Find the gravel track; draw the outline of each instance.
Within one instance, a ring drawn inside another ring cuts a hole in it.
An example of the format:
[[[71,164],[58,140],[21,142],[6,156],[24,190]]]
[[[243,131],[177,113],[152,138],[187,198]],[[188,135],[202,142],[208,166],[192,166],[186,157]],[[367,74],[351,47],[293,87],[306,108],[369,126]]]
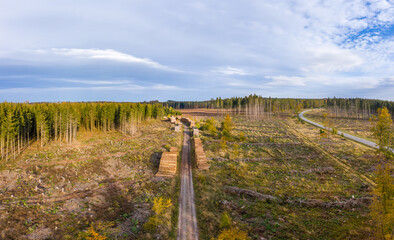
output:
[[[191,157],[190,146],[190,132],[188,127],[184,126],[184,137],[182,149],[182,156],[180,177],[181,181],[181,189],[179,203],[180,201],[179,207],[178,230],[178,240],[198,240],[198,231],[196,214],[195,205],[195,199],[193,186],[192,171]]]

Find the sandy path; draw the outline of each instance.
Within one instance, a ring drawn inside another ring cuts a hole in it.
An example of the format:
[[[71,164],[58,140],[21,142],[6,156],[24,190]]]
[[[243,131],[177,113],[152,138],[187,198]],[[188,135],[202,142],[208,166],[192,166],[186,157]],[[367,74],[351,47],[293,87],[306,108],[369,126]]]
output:
[[[188,128],[185,126],[184,137],[182,151],[182,156],[180,177],[181,179],[181,189],[179,203],[180,201],[179,207],[178,230],[178,240],[191,240],[198,239],[198,232],[195,203],[192,174],[191,156],[190,149],[190,133]]]

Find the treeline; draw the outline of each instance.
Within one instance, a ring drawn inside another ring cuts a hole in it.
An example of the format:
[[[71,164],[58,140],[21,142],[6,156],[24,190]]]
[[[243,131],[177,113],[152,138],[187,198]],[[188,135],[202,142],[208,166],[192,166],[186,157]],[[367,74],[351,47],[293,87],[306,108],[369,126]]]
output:
[[[169,101],[163,104],[165,106],[177,109],[196,109],[200,108],[215,109],[223,109],[230,110],[237,114],[244,114],[248,117],[253,118],[258,118],[272,115],[276,113],[291,110],[298,111],[303,108],[318,108],[326,106],[326,99],[303,99],[281,98],[262,97],[254,94],[249,96],[228,98],[224,99],[218,98],[207,101],[181,102]]]
[[[387,101],[371,99],[351,98],[328,98],[327,101],[327,107],[330,112],[331,117],[342,117],[360,119],[369,119],[373,115],[375,115],[378,109],[386,107],[393,118],[394,116],[394,101]]]
[[[233,112],[237,114],[244,114],[249,117],[254,118],[258,118],[266,116],[270,116],[276,113],[284,111],[293,111],[297,113],[302,109],[327,107],[330,110],[333,116],[342,116],[368,119],[372,114],[376,113],[379,108],[385,107],[388,109],[392,116],[394,116],[394,102],[388,101],[370,99],[350,98],[337,98],[315,99],[274,98],[255,95],[248,95],[250,96],[228,98],[224,99],[218,98],[207,101],[189,101],[183,102],[169,101],[162,104],[167,107],[171,107],[175,109],[197,109],[201,108],[214,109],[225,109]]]
[[[41,103],[37,104],[19,103],[6,103],[0,103],[0,143],[1,159],[15,158],[23,148],[27,146],[34,140],[39,140],[41,146],[50,141],[57,141],[70,144],[75,141],[79,130],[94,131],[92,130],[106,131],[117,130],[125,134],[135,134],[138,124],[148,119],[154,119],[163,117],[164,115],[173,114],[175,115],[179,113],[171,108],[164,107],[160,104],[120,103]]]

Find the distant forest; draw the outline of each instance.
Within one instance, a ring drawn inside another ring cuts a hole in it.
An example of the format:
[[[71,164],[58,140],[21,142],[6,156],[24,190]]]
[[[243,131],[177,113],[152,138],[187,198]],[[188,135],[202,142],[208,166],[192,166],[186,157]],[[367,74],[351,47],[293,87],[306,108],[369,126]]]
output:
[[[107,131],[116,130],[124,134],[135,134],[137,125],[146,120],[160,118],[169,114],[178,114],[173,109],[164,107],[160,104],[122,103],[38,103],[34,104],[24,103],[9,103],[5,102],[0,104],[0,149],[1,159],[15,158],[21,151],[25,147],[29,145],[32,141],[39,140],[39,144],[42,146],[50,141],[57,141],[61,143],[71,144],[75,141],[79,130],[94,131],[92,130]]]
[[[394,101],[387,101],[371,99],[351,98],[339,98],[315,99],[274,98],[255,95],[248,95],[250,96],[228,98],[224,99],[218,98],[207,101],[183,101],[185,102],[170,101],[163,103],[164,106],[176,109],[198,109],[202,108],[213,109],[227,109],[239,114],[244,114],[249,117],[256,118],[267,116],[280,112],[287,111],[291,111],[298,112],[302,109],[315,108],[321,108],[323,107],[329,109],[332,116],[337,117],[353,117],[359,119],[368,119],[377,112],[378,108],[387,107],[391,115],[394,116]]]

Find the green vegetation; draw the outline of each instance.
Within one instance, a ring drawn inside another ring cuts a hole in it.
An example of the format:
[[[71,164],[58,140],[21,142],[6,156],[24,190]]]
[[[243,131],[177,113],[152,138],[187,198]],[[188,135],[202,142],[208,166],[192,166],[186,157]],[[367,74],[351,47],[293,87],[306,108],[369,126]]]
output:
[[[206,120],[204,124],[202,125],[201,130],[207,130],[212,136],[216,136],[217,132],[216,123],[215,119],[213,117],[211,118]]]
[[[170,215],[172,204],[171,199],[164,199],[161,197],[155,197],[153,200],[153,205],[152,209],[154,213],[154,215],[149,218],[149,221],[144,224],[144,228],[148,230],[155,230],[159,227],[164,228],[169,228],[170,226]]]
[[[181,134],[173,131],[170,123],[154,119],[148,119],[138,124],[138,130],[135,135],[123,134],[117,130],[103,132],[98,129],[90,131],[80,131],[75,142],[71,145],[65,144],[58,141],[51,141],[41,147],[38,141],[33,143],[22,152],[18,158],[1,162],[0,179],[0,239],[27,239],[40,234],[50,239],[74,239],[85,239],[97,237],[107,237],[107,239],[146,239],[159,238],[166,239],[170,232],[164,223],[154,230],[144,229],[144,224],[156,213],[153,209],[154,199],[161,197],[165,200],[169,199],[175,204],[178,200],[176,179],[164,179],[160,181],[155,180],[154,175],[157,171],[161,152],[167,151],[165,146],[174,146],[180,149],[181,141]],[[166,212],[168,217],[173,218],[174,212]]]
[[[231,139],[231,132],[233,128],[234,125],[228,113],[221,124],[222,134],[222,136],[226,139]]]
[[[232,106],[230,100],[215,101],[216,106],[231,106],[233,112],[212,110],[216,113],[204,116],[201,110],[196,126],[200,128],[200,137],[204,145],[204,150],[211,164],[208,171],[193,170],[197,213],[201,239],[344,239],[393,239],[394,214],[393,155],[386,149],[393,146],[393,126],[389,108],[379,109],[377,117],[369,121],[365,119],[369,112],[364,109],[375,109],[366,101],[360,102],[349,100],[348,109],[330,100],[307,100],[275,99],[250,96],[244,99],[240,98]],[[162,116],[179,114],[168,106],[131,103],[86,103],[24,104],[2,103],[0,107],[0,145],[2,158],[0,176],[0,238],[29,238],[33,235],[61,236],[66,239],[174,239],[176,235],[179,177],[168,179],[154,179],[161,153],[176,145],[180,149],[182,134],[170,130],[171,123],[159,120]],[[304,124],[293,116],[305,107],[330,105],[327,110],[314,110],[309,116],[332,128],[331,132]],[[344,128],[360,131],[359,136],[374,139],[380,147],[377,155],[373,149],[336,135]],[[352,112],[346,117],[346,111]]]
[[[394,129],[392,124],[393,122],[387,108],[382,108],[384,109],[378,109],[378,116],[376,124],[372,127],[371,131],[378,141],[378,143],[377,143],[379,147],[378,152],[383,154],[387,159],[393,157],[393,152],[388,149],[392,144],[393,135],[393,131]]]
[[[233,137],[226,142],[226,147],[222,148],[222,141],[212,137],[207,130],[201,132],[206,154],[211,159],[209,171],[195,171],[196,202],[199,222],[205,223],[200,228],[201,239],[217,239],[232,231],[232,236],[238,231],[246,232],[251,239],[258,239],[262,237],[269,239],[370,239],[374,237],[373,225],[370,217],[371,183],[375,176],[374,169],[382,158],[374,156],[374,150],[334,135],[329,139],[320,137],[319,131],[309,125],[302,124],[294,118],[274,117],[256,120],[234,115],[232,119],[234,125],[232,135],[246,138],[241,142],[239,137]],[[229,186],[237,189],[229,190]]]
[[[253,119],[257,119],[262,117],[271,116],[283,112],[298,114],[302,109],[315,108],[321,108],[323,107],[329,109],[333,116],[333,117],[338,118],[342,117],[358,119],[368,119],[380,108],[386,107],[393,117],[394,115],[394,101],[387,101],[371,99],[349,98],[339,98],[315,99],[300,99],[263,97],[255,95],[250,95],[243,97],[237,97],[224,99],[220,98],[212,99],[208,101],[182,102],[177,102],[171,101],[163,103],[164,106],[172,107],[176,109],[195,109],[199,108],[214,109],[225,109],[234,113],[241,114]]]
[[[125,134],[135,134],[137,125],[145,120],[160,118],[168,114],[178,114],[171,108],[164,108],[160,104],[120,103],[45,103],[39,104],[17,103],[0,103],[0,141],[1,159],[16,158],[23,148],[30,145],[32,140],[39,140],[41,148],[45,144],[51,141],[56,141],[70,144],[76,141],[78,131],[82,129],[88,131],[98,130],[105,131],[117,130]]]
[[[371,207],[371,216],[374,222],[375,226],[375,234],[378,239],[382,239],[389,240],[393,239],[394,223],[394,180],[390,173],[390,169],[387,165],[383,167],[379,164],[376,174],[376,179],[377,187],[373,191],[374,195],[373,200]]]
[[[393,167],[393,153],[387,148],[391,146],[391,143],[393,132],[392,120],[387,108],[382,109],[378,109],[378,116],[375,120],[375,124],[371,130],[373,134],[378,140],[378,144],[379,148],[376,152],[384,156],[385,162],[381,162],[376,171],[376,181],[377,185],[373,191],[374,195],[371,207],[371,215],[374,221],[375,227],[375,234],[378,239],[385,239],[389,240],[394,238],[394,178],[390,175]]]

